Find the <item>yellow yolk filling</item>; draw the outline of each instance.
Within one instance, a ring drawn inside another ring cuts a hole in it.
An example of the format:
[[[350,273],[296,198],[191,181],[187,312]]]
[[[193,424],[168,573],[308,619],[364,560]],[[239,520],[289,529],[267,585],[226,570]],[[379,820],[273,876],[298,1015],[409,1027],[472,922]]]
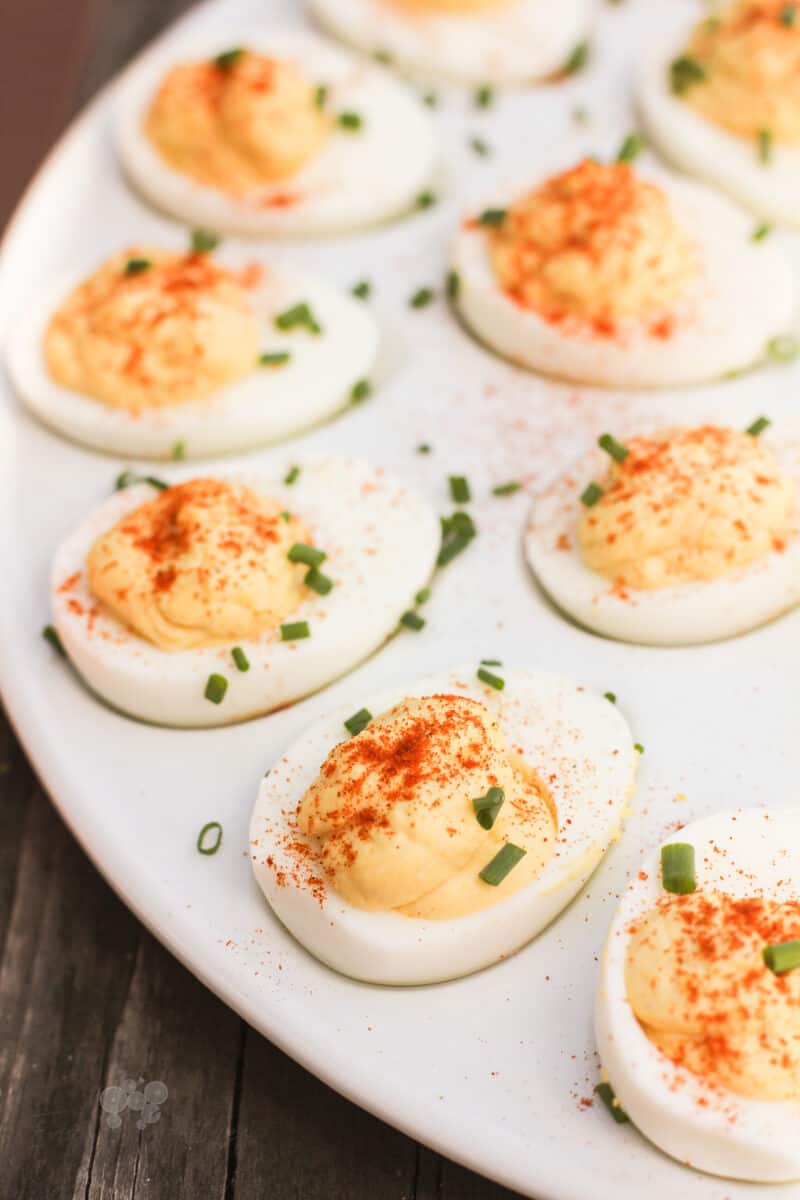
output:
[[[781,0],[743,0],[697,26],[684,56],[698,69],[681,72],[681,58],[672,67],[672,88],[706,118],[742,137],[753,138],[766,133],[776,142],[795,144],[800,143],[800,7]]]
[[[279,503],[241,486],[214,479],[199,479],[167,489],[135,510],[96,540],[87,557],[89,591],[122,623],[161,650],[172,652],[235,643],[277,628],[286,616],[295,611],[307,593],[303,581],[307,567],[289,562],[287,552],[295,542],[310,543],[309,531],[293,516],[285,520]]]
[[[133,412],[179,403],[209,395],[255,369],[260,341],[259,325],[244,288],[235,277],[204,254],[179,255],[139,246],[111,259],[75,289],[51,318],[44,339],[44,356],[51,376],[65,387],[91,396],[108,406]],[[146,264],[141,270],[130,270],[127,264]]]
[[[298,828],[307,836],[318,840],[325,874],[333,889],[352,905],[368,911],[393,911],[418,919],[448,919],[481,910],[503,900],[529,884],[541,873],[556,848],[557,818],[547,790],[532,769],[510,754],[498,723],[480,702],[453,695],[441,695],[406,700],[376,719],[361,733],[333,748],[298,808]],[[508,841],[527,851],[525,856],[497,887],[486,884],[478,875]],[[506,797],[490,831],[478,822],[472,800],[486,795],[490,787],[501,787]]]
[[[598,481],[604,492],[599,501],[585,512],[579,528],[580,549],[586,565],[618,584],[638,589],[662,588],[697,580],[713,580],[783,549],[795,504],[793,484],[759,438],[725,428],[706,426],[695,429],[666,430],[651,437],[634,438],[626,443],[629,454],[622,463],[611,461],[607,479]]]
[[[738,899],[714,891],[681,896],[665,896],[633,929],[626,960],[626,989],[633,1012],[650,1040],[674,1063],[742,1096],[772,1101],[800,1100],[800,969],[776,976],[763,962],[763,947],[800,938],[800,902],[779,903],[761,898]]]
[[[251,51],[232,52],[233,60],[222,66],[219,60],[182,64],[172,69],[163,80],[145,121],[145,132],[153,144],[170,166],[200,182],[236,195],[295,176],[318,152],[331,129],[331,120],[317,100],[317,87],[293,63],[274,60]]]
[[[678,224],[665,194],[656,185],[640,180],[627,164],[602,165],[587,159],[574,168],[551,179],[512,205],[502,223],[489,231],[491,260],[502,289],[517,303],[556,323],[572,319],[593,324],[599,333],[612,333],[617,320],[662,313],[684,292],[697,272],[693,247]]]

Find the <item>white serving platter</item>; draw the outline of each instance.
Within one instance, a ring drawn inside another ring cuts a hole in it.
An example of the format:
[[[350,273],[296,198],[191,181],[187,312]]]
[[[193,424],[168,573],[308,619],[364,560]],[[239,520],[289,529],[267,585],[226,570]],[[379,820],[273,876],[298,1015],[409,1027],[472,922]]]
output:
[[[548,604],[525,570],[520,547],[531,496],[608,428],[622,437],[639,423],[725,417],[743,425],[762,412],[789,418],[800,405],[800,366],[768,367],[718,385],[657,395],[596,391],[543,381],[498,361],[467,337],[440,298],[449,234],[469,198],[486,191],[498,177],[563,165],[582,152],[612,155],[635,121],[629,98],[631,73],[645,45],[703,6],[690,0],[629,0],[621,6],[601,5],[591,68],[559,86],[509,93],[484,112],[459,89],[441,89],[437,121],[443,152],[439,204],[400,223],[346,239],[253,246],[254,255],[278,254],[345,286],[369,276],[385,346],[374,399],[300,439],[236,461],[290,461],[298,453],[363,454],[406,478],[448,512],[447,475],[469,475],[480,537],[437,578],[423,633],[404,632],[359,669],[324,691],[276,715],[217,731],[174,731],[137,724],[99,704],[42,639],[50,558],[59,541],[111,488],[120,463],[60,440],[24,413],[4,377],[0,429],[3,489],[0,649],[5,699],[21,738],[64,819],[123,900],[198,977],[251,1024],[344,1095],[434,1148],[538,1200],[580,1200],[613,1193],[615,1200],[753,1200],[776,1191],[703,1177],[659,1154],[631,1126],[616,1127],[600,1104],[585,1105],[599,1074],[590,1025],[597,958],[618,896],[643,854],[680,823],[739,805],[796,805],[800,767],[800,611],[735,641],[684,650],[645,648],[605,641],[576,628]],[[413,989],[373,988],[336,975],[307,954],[274,920],[251,876],[247,836],[251,809],[262,774],[311,720],[348,701],[356,710],[365,694],[485,656],[572,676],[602,692],[612,690],[646,751],[632,811],[623,834],[580,897],[536,942],[500,965],[459,982]],[[111,148],[113,86],[97,99],[46,161],[7,233],[0,270],[0,337],[5,338],[14,316],[48,280],[101,258],[132,239],[155,240],[175,225],[147,208],[123,181]],[[226,30],[271,23],[302,26],[301,6],[289,0],[216,0],[197,9],[166,35],[175,42],[216,28],[226,49]],[[223,849],[210,859],[195,852],[196,832],[210,819],[224,824]],[[407,298],[423,284],[440,291],[430,308],[411,310]],[[491,485],[522,478],[526,491],[502,500],[488,495]],[[478,158],[466,143],[476,133],[492,145],[492,156]],[[781,1188],[782,1200],[800,1199],[800,1184]],[[797,261],[797,239],[775,233]],[[587,108],[590,124],[575,124],[574,108]],[[428,457],[414,452],[420,441],[435,447]]]

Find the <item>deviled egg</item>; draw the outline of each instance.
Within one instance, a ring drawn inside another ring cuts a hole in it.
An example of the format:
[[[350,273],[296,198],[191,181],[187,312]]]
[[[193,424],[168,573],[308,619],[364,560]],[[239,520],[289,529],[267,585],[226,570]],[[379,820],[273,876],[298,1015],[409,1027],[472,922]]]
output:
[[[469,83],[498,85],[530,82],[558,74],[587,36],[589,25],[589,0],[562,0],[556,5],[547,0],[310,0],[310,9],[320,24],[338,37],[365,52],[384,56],[404,69],[427,76],[443,76]]]
[[[187,222],[218,230],[258,236],[309,235],[348,231],[387,220],[409,210],[429,181],[435,164],[435,143],[431,118],[414,93],[376,64],[365,63],[311,35],[295,32],[265,34],[250,32],[223,45],[208,38],[146,58],[127,78],[119,100],[117,144],[122,163],[133,184],[156,206]]]
[[[661,173],[644,175],[625,162],[605,164],[586,159],[573,168],[549,178],[526,192],[502,189],[462,223],[451,249],[457,308],[469,328],[492,349],[524,367],[576,381],[620,387],[665,386],[716,378],[762,359],[770,340],[786,331],[794,315],[797,288],[790,267],[774,246],[752,240],[752,221],[743,211],[707,187]]]
[[[654,144],[678,167],[717,185],[766,219],[800,225],[800,6],[780,0],[737,0],[715,8],[712,14],[683,27],[678,37],[655,45],[644,59],[638,85],[638,98],[644,124]]]
[[[52,619],[66,653],[90,688],[116,708],[144,720],[172,726],[211,726],[237,721],[282,707],[339,677],[380,646],[393,631],[434,568],[439,544],[438,518],[425,502],[369,464],[330,458],[225,477],[186,478],[170,487],[151,476],[142,482],[120,477],[120,489],[94,512],[57,549],[51,575]]]
[[[774,618],[800,602],[800,443],[776,430],[774,436],[764,432],[770,422],[760,417],[745,432],[710,424],[692,428],[671,428],[621,441],[609,434],[602,435],[599,448],[585,457],[535,501],[525,539],[526,557],[541,585],[558,606],[583,625],[606,636],[640,643],[675,645],[712,641],[742,633]]]
[[[261,785],[251,821],[251,853],[256,878],[277,916],[306,948],[332,967],[355,978],[387,984],[421,984],[455,978],[497,962],[529,941],[567,905],[590,875],[620,829],[625,803],[632,791],[637,757],[627,724],[613,704],[556,675],[505,671],[494,664],[468,667],[369,697],[318,722],[273,766]]]
[[[207,250],[176,251],[136,245],[112,257],[87,277],[59,280],[29,305],[7,343],[8,364],[15,386],[29,409],[58,432],[102,451],[132,457],[200,457],[242,449],[295,434],[333,414],[349,403],[355,387],[370,374],[378,351],[377,324],[362,304],[332,287],[280,265],[263,266],[250,260],[228,268]],[[214,238],[200,231],[192,237],[195,245],[210,245]]]
[[[697,1169],[725,1177],[761,1182],[800,1180],[800,875],[796,852],[800,834],[800,809],[729,811],[686,826],[644,864],[621,900],[602,956],[596,1004],[596,1036],[602,1066],[622,1110],[646,1137],[668,1154]]]

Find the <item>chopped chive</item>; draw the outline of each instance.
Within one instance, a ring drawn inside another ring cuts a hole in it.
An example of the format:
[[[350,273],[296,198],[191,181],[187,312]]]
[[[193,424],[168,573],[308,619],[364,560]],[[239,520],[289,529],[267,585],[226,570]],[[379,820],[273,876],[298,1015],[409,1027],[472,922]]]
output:
[[[286,474],[283,481],[285,485],[290,486],[294,484],[300,476],[301,469],[298,465],[293,465]]]
[[[383,47],[374,51],[374,55],[375,60],[384,65],[390,65],[394,62],[394,58],[391,52]]]
[[[684,94],[689,87],[705,80],[707,76],[705,68],[696,60],[687,55],[682,55],[673,60],[669,69],[671,91],[678,96]]]
[[[494,98],[494,90],[488,85],[481,85],[474,93],[473,99],[476,107],[484,109],[489,107],[493,104]]]
[[[344,721],[345,728],[354,736],[363,731],[373,719],[371,712],[367,708],[363,708]]]
[[[477,672],[477,678],[482,682],[495,690],[500,691],[504,690],[505,686],[505,680],[484,668],[486,667],[480,666]]]
[[[503,665],[502,660],[485,658],[480,660],[480,665],[485,666],[495,666],[499,667]]]
[[[405,627],[416,632],[422,631],[426,623],[426,620],[413,611],[409,610],[402,614],[399,622]]]
[[[616,694],[610,691],[604,692],[604,698],[615,705],[617,699]]]
[[[458,298],[460,291],[460,275],[454,270],[450,270],[447,275],[445,284],[447,299],[454,303]]]
[[[797,10],[797,4],[790,3],[783,6],[779,14],[779,21],[785,26],[790,28],[795,25]]]
[[[317,321],[310,307],[307,302],[301,302],[275,317],[274,322],[275,326],[282,331],[288,331],[298,328],[304,328],[314,335],[318,335],[322,332],[322,328]]]
[[[291,518],[291,514],[288,510],[284,510],[279,514],[281,519],[288,523],[290,522]]]
[[[618,464],[624,462],[630,453],[628,449],[623,443],[617,442],[611,434],[607,433],[602,435],[598,439],[598,446],[611,456]]]
[[[759,242],[765,239],[772,231],[772,227],[770,224],[765,222],[758,225],[753,231],[751,235],[751,240],[754,242]]]
[[[758,153],[759,161],[765,165],[770,162],[772,155],[772,134],[769,129],[763,128],[758,131]]]
[[[636,742],[633,747],[635,751],[641,755],[645,753],[643,744]]]
[[[314,94],[314,101],[315,107],[321,110],[324,108],[328,97],[328,85],[321,83],[316,86]]]
[[[526,854],[525,850],[509,842],[505,844],[489,863],[479,872],[479,877],[490,886],[498,886],[522,859]]]
[[[451,498],[456,503],[461,504],[468,503],[471,498],[471,493],[468,481],[465,476],[449,476],[448,480],[449,484]]]
[[[499,497],[513,494],[520,490],[523,485],[517,481],[510,481],[504,484],[497,485],[492,488],[492,494]]]
[[[768,945],[762,951],[763,959],[767,967],[775,974],[781,974],[800,967],[800,940],[795,939],[781,943]]]
[[[442,535],[441,547],[437,559],[437,566],[442,567],[448,564],[468,546],[477,534],[477,530],[472,520],[468,514],[462,511],[457,511],[449,517],[442,517],[440,520]]]
[[[485,796],[473,799],[472,804],[477,819],[482,828],[488,831],[492,829],[505,799],[505,794],[502,788],[494,786],[489,788]]]
[[[334,581],[324,574],[315,567],[309,569],[304,578],[305,585],[318,594],[323,596],[329,594],[334,586]]]
[[[250,668],[250,664],[244,651],[240,646],[235,646],[231,652],[231,656],[236,667],[242,673],[247,672]]]
[[[367,379],[361,379],[354,384],[351,390],[350,398],[353,403],[360,403],[367,399],[372,393],[372,383]]]
[[[222,53],[214,57],[213,62],[215,66],[222,70],[229,70],[237,63],[244,53],[243,48],[235,48]]]
[[[144,258],[132,258],[126,261],[124,269],[124,274],[128,276],[135,276],[149,270],[152,266],[151,260]]]
[[[745,432],[752,437],[757,437],[767,429],[771,423],[770,419],[764,416],[760,416],[749,426],[747,428]]]
[[[317,567],[321,565],[327,557],[325,552],[312,546],[300,543],[296,543],[292,545],[287,553],[287,557],[291,563],[300,563],[310,567]]]
[[[60,656],[67,657],[59,635],[57,631],[53,625],[46,625],[42,630],[42,636]]]
[[[768,355],[777,361],[784,362],[788,362],[794,360],[800,351],[797,338],[789,334],[783,334],[772,338],[767,344],[767,351]]]
[[[209,856],[215,854],[219,849],[222,842],[223,831],[220,823],[216,821],[212,821],[205,824],[202,828],[197,838],[196,846],[198,851],[202,854]],[[208,843],[207,838],[212,832],[216,835],[214,841]]]
[[[363,125],[363,119],[360,114],[350,111],[345,111],[338,114],[337,121],[340,127],[349,132],[356,132],[361,130]]]
[[[434,298],[434,294],[432,289],[428,287],[424,287],[417,290],[411,297],[409,301],[410,307],[417,309],[425,307],[431,303]]]
[[[496,228],[502,226],[506,220],[508,214],[506,209],[494,209],[490,208],[481,212],[477,218],[478,224],[488,227]]]
[[[174,461],[183,461],[186,457],[186,443],[182,439],[173,444],[171,456]]]
[[[437,201],[437,195],[429,189],[418,194],[416,198],[416,207],[423,210],[431,207],[435,205]]]
[[[576,45],[566,61],[562,69],[562,73],[566,75],[571,75],[576,73],[584,68],[588,62],[590,51],[589,43],[586,40]]]
[[[596,1085],[594,1089],[595,1093],[601,1100],[610,1113],[616,1123],[621,1124],[629,1123],[629,1117],[618,1101],[611,1085],[606,1082],[601,1082]]]
[[[432,595],[430,587],[421,588],[416,594],[415,599],[415,604],[420,605],[427,603]]]
[[[425,455],[432,453],[432,448],[431,444],[427,443],[421,443],[417,446],[416,451],[418,454]]]
[[[438,96],[436,92],[432,91],[428,91],[422,95],[422,100],[425,105],[430,108],[436,108],[438,105]]]
[[[228,687],[228,682],[227,678],[219,674],[211,674],[208,678],[204,694],[206,699],[215,704],[220,704],[224,698]]]
[[[285,365],[291,360],[291,353],[287,351],[279,351],[275,352],[264,352],[259,357],[259,366],[277,367]]]
[[[675,894],[689,894],[694,892],[697,888],[695,865],[695,853],[693,845],[684,843],[674,843],[663,846],[661,852],[662,883],[666,891]]]
[[[646,147],[646,142],[643,136],[637,132],[633,132],[624,139],[617,156],[617,162],[622,163],[632,163]]]
[[[311,634],[309,625],[307,621],[302,621],[298,622],[281,624],[280,628],[281,640],[287,642],[292,642],[309,638]]]
[[[602,488],[594,482],[590,482],[581,494],[580,499],[582,504],[587,507],[594,507],[604,494]]]
[[[357,298],[362,300],[366,300],[370,297],[372,289],[371,283],[367,280],[360,280],[351,289],[353,295]]]
[[[216,249],[220,242],[220,237],[216,234],[208,230],[202,229],[196,229],[192,232],[191,239],[191,248],[194,253],[209,253]]]
[[[117,477],[115,483],[115,490],[119,491],[131,486],[141,483],[147,483],[157,490],[166,490],[170,485],[157,477],[149,475],[141,475],[130,470],[127,470],[120,473]]]
[[[475,154],[481,157],[487,157],[491,152],[490,146],[484,139],[478,136],[472,136],[469,140],[469,145]]]

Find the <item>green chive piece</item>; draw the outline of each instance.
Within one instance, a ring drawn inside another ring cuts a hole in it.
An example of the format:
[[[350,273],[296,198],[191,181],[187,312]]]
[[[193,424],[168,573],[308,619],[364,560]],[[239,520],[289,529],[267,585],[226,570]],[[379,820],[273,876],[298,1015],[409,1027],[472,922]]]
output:
[[[482,138],[478,136],[472,136],[469,140],[469,146],[475,154],[481,157],[486,157],[491,153],[491,149],[487,142]]]
[[[434,206],[437,202],[437,195],[429,189],[418,194],[416,201],[416,207],[423,210]]]
[[[237,669],[242,673],[247,672],[250,668],[250,664],[244,651],[239,645],[232,649],[231,654],[232,659]]]
[[[636,742],[633,747],[635,751],[641,755],[645,753],[643,744]]]
[[[629,454],[628,448],[623,444],[615,440],[611,434],[605,433],[599,437],[598,442],[599,447],[609,454],[611,458],[618,463],[624,462]]]
[[[196,229],[192,232],[191,239],[191,248],[194,253],[209,253],[216,249],[220,242],[220,237],[216,234],[208,230],[202,229]]]
[[[326,553],[320,549],[304,544],[296,543],[292,545],[287,553],[287,557],[290,562],[303,564],[309,567],[317,567],[321,565],[327,557]]]
[[[314,567],[309,569],[304,578],[305,585],[318,594],[323,596],[329,594],[334,586],[334,581]]]
[[[505,844],[489,863],[479,872],[479,877],[490,886],[498,886],[522,859],[526,854],[525,850],[509,842]]]
[[[289,523],[291,519],[291,513],[287,510],[283,510],[279,515],[284,522]]]
[[[416,632],[420,631],[425,627],[426,621],[414,611],[408,610],[400,617],[400,622],[404,627]]]
[[[213,855],[220,849],[223,834],[222,825],[216,821],[205,823],[198,836],[196,844],[197,849],[201,854],[209,856]],[[213,836],[215,840],[209,841],[209,836]]]
[[[594,507],[604,494],[602,488],[594,482],[590,482],[580,496],[581,503],[588,507]]]
[[[454,270],[450,270],[447,275],[445,284],[447,297],[449,301],[454,302],[458,299],[460,292],[460,275]]]
[[[264,352],[259,357],[259,365],[270,367],[279,367],[287,364],[291,359],[291,353],[287,351],[279,351],[275,352]]]
[[[481,212],[477,218],[478,224],[488,227],[498,228],[503,225],[507,217],[508,213],[506,209],[494,209],[490,208]]]
[[[323,83],[316,86],[314,94],[314,101],[315,107],[321,110],[325,107],[328,96],[328,86]]]
[[[639,132],[633,132],[626,137],[621,146],[617,156],[617,163],[632,163],[646,147],[646,140]]]
[[[476,107],[484,109],[489,107],[493,104],[494,98],[494,90],[488,85],[482,85],[475,91],[473,99]]]
[[[606,1082],[601,1082],[596,1085],[594,1089],[595,1094],[600,1098],[610,1113],[616,1123],[621,1124],[628,1123],[630,1119],[625,1111],[620,1105],[610,1084]]]
[[[747,428],[745,432],[752,437],[757,437],[767,429],[771,423],[770,419],[764,416],[760,416],[749,426]]]
[[[425,307],[431,303],[434,298],[434,294],[432,289],[428,287],[424,287],[417,290],[411,297],[409,301],[410,307],[417,309]]]
[[[664,889],[668,892],[676,894],[689,894],[694,892],[697,887],[695,865],[695,851],[693,845],[684,843],[674,843],[662,846],[661,855],[662,881]]]
[[[428,91],[422,96],[422,100],[425,105],[430,108],[436,108],[438,105],[438,96],[436,92],[432,91]]]
[[[420,443],[417,447],[417,453],[423,455],[427,455],[431,453],[433,448],[429,443]]]
[[[772,134],[769,129],[763,128],[758,131],[758,141],[757,141],[759,161],[765,165],[770,162],[772,155]]]
[[[371,382],[367,379],[361,379],[354,384],[350,396],[351,402],[356,403],[362,402],[370,397],[373,389]]]
[[[779,17],[780,22],[785,26],[790,28],[795,25],[797,13],[797,4],[790,3],[783,6],[780,12]]]
[[[353,295],[357,298],[363,300],[369,299],[372,289],[372,285],[368,280],[364,279],[357,282],[351,290]]]
[[[384,48],[380,48],[373,52],[375,60],[384,65],[390,65],[394,62],[394,58],[391,52]]]
[[[505,800],[505,794],[502,788],[494,786],[489,788],[484,796],[472,800],[472,804],[477,819],[482,828],[488,831],[492,829],[496,819]]]
[[[495,666],[499,667],[503,665],[502,660],[484,658],[480,660],[480,665],[485,666]]]
[[[301,302],[275,317],[274,322],[276,327],[282,331],[288,331],[298,328],[304,328],[314,335],[318,335],[322,332],[322,328],[317,321],[310,307],[307,302]]]
[[[451,498],[456,503],[461,504],[468,503],[471,499],[471,492],[468,481],[465,476],[449,476],[448,480],[449,484]]]
[[[215,704],[220,704],[224,698],[228,687],[228,680],[223,676],[219,674],[211,674],[208,678],[204,694],[206,699]]]
[[[213,60],[214,65],[223,70],[229,70],[238,62],[244,53],[243,48],[235,48],[217,55]]]
[[[763,950],[763,959],[767,967],[775,974],[781,974],[800,967],[800,940],[795,939],[782,943],[767,945]]]
[[[562,71],[563,74],[570,75],[574,74],[583,69],[587,64],[589,59],[590,51],[589,43],[586,40],[577,44],[564,64]]]
[[[174,461],[182,461],[186,459],[186,441],[180,440],[173,445],[171,456]]]
[[[135,276],[149,270],[152,266],[151,260],[144,258],[131,258],[126,263],[124,269],[125,276]]]
[[[345,727],[353,737],[363,731],[373,719],[371,712],[367,708],[363,708],[344,721]]]
[[[751,240],[754,242],[759,242],[765,239],[772,231],[772,226],[768,223],[760,223],[753,231],[751,235]]]
[[[794,360],[800,352],[800,346],[796,337],[789,334],[782,334],[771,339],[767,344],[767,351],[768,355],[777,361],[784,362],[788,362]]]
[[[60,656],[66,657],[66,653],[58,633],[53,625],[46,625],[42,631],[42,636]]]
[[[682,55],[673,60],[669,67],[670,84],[672,92],[677,95],[682,95],[692,85],[705,81],[707,77],[707,73],[704,67],[696,60],[687,55]]]
[[[616,704],[617,699],[616,694],[610,691],[604,692],[604,698],[608,700],[611,703]]]
[[[300,622],[281,624],[280,628],[281,640],[287,642],[292,642],[309,638],[311,634],[309,625],[307,621],[300,621]]]
[[[517,481],[510,481],[503,484],[497,485],[492,488],[492,495],[500,497],[514,494],[522,488],[522,484]]]
[[[340,127],[349,132],[356,132],[361,130],[363,126],[363,119],[360,114],[350,111],[346,111],[338,114],[337,121]]]
[[[301,469],[298,465],[293,465],[286,474],[283,481],[285,485],[290,486],[296,482],[301,473]]]
[[[505,686],[505,680],[481,666],[477,672],[477,678],[482,682],[495,690],[500,691],[504,690]]]
[[[462,511],[457,511],[449,517],[442,517],[440,521],[442,533],[442,540],[437,562],[438,567],[442,567],[448,564],[468,546],[477,534],[477,530],[472,520],[468,514]]]
[[[149,475],[140,475],[130,470],[126,470],[118,475],[115,482],[115,490],[118,491],[140,483],[147,483],[157,490],[166,490],[170,485],[157,477]]]
[[[432,593],[430,587],[425,587],[416,593],[415,600],[415,604],[422,605],[428,602]]]

